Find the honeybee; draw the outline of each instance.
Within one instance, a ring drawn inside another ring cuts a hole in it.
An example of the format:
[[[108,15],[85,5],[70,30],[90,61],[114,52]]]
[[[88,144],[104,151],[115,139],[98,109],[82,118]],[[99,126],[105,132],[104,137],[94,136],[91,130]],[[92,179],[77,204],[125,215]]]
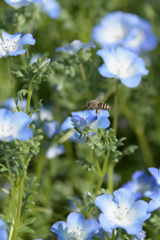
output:
[[[103,93],[99,94],[98,98],[94,99],[96,100],[87,101],[86,103],[86,107],[91,110],[97,109],[96,110],[96,114],[101,112],[100,111],[99,109],[108,110],[112,109],[111,108],[108,104],[100,102],[99,101],[103,99]]]

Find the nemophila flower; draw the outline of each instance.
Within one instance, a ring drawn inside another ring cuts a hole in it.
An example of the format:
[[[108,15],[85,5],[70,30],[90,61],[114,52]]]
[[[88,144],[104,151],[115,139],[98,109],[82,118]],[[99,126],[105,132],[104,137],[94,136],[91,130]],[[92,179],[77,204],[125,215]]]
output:
[[[160,169],[159,169],[152,167],[150,168],[148,168],[148,170],[152,175],[156,181],[156,184],[159,185],[160,185]]]
[[[60,13],[61,7],[59,3],[55,0],[42,0],[42,3],[40,4],[39,5],[42,12],[48,15],[51,19],[55,19],[58,18],[58,17]]]
[[[157,187],[157,186],[153,177],[151,176],[150,176],[143,171],[136,171],[132,176],[132,181],[127,182],[126,184],[122,185],[122,188],[125,188],[129,190],[134,193],[135,199],[135,200],[139,199],[144,196],[149,196]]]
[[[110,13],[104,16],[99,24],[93,28],[92,33],[92,38],[94,41],[99,43],[102,48],[122,46],[128,49],[137,53],[141,52],[142,51],[150,51],[154,49],[157,45],[158,41],[156,36],[152,31],[152,25],[147,21],[141,18],[134,14],[126,13],[118,11],[115,12],[111,13]]]
[[[59,123],[56,121],[49,122],[45,121],[43,124],[43,129],[48,138],[50,139],[55,135],[60,133],[59,127]]]
[[[145,68],[145,63],[143,59],[139,58],[137,54],[125,49],[121,47],[116,47],[118,48],[114,48],[102,49],[97,51],[97,54],[103,58],[104,64],[99,68],[99,72],[102,76],[110,78],[114,77],[120,79],[122,83],[126,86],[131,88],[136,87],[140,84],[142,74],[143,75],[147,75],[149,71]]]
[[[157,209],[160,208],[160,189],[157,189],[156,191],[152,193],[149,197],[152,199],[149,203],[148,208],[148,212],[152,212]]]
[[[142,230],[140,232],[132,236],[131,240],[145,240],[146,234],[146,232]]]
[[[7,227],[6,223],[1,219],[0,220],[0,240],[8,240],[8,236]]]
[[[84,214],[80,214],[72,212],[72,213],[69,214],[67,218],[67,222],[61,221],[57,222],[51,227],[51,231],[58,235],[58,239],[65,240],[82,240],[80,239],[87,240],[91,240],[94,232],[98,229],[99,229],[99,225],[96,220],[92,219],[87,219],[86,221],[83,215]]]
[[[2,32],[2,35],[3,41],[0,37],[0,58],[10,55],[11,56],[15,56],[20,55],[25,53],[27,51],[22,47],[26,44],[34,45],[36,41],[35,40],[31,34],[26,34],[21,37],[21,33],[19,32],[15,34],[9,34],[5,32]]]
[[[107,128],[110,124],[110,122],[108,118],[110,116],[108,111],[104,110],[100,110],[100,114],[98,114],[98,116],[97,120],[91,123],[90,127],[94,129],[103,128],[103,129]],[[86,119],[90,116],[94,116],[92,115],[95,114],[95,110],[83,110],[85,111],[71,112],[72,116],[76,115],[80,116],[81,120]],[[65,131],[69,129],[73,128],[72,121],[73,118],[69,117],[67,117],[67,119],[62,123],[61,128],[64,132]],[[92,121],[94,118],[92,119],[91,117]],[[88,124],[90,124],[89,121]]]
[[[52,159],[61,154],[65,153],[65,148],[63,144],[59,144],[61,145],[56,145],[49,147],[46,153],[46,155],[48,159]]]
[[[78,115],[72,115],[72,116],[71,120],[74,126],[81,131],[82,131],[89,125],[98,119],[98,117],[94,115],[91,115],[85,119],[81,117]]]
[[[8,99],[6,99],[6,100],[2,102],[2,106],[5,108],[9,109],[9,110],[13,111],[13,108],[16,108],[15,101],[13,97],[12,97]],[[21,100],[18,100],[18,104],[23,112],[27,111],[26,110],[26,107],[27,101],[25,98]]]
[[[16,9],[18,9],[22,7],[27,6],[34,2],[37,2],[42,3],[43,0],[5,0],[6,2],[7,3],[11,6]]]
[[[95,205],[100,208],[102,212],[99,217],[99,221],[102,228],[107,232],[112,232],[112,230],[118,228],[118,227],[122,228],[126,230],[128,234],[137,234],[142,228],[142,223],[148,219],[148,218],[152,215],[147,213],[148,203],[142,200],[137,201],[135,202],[134,198],[134,194],[130,191],[126,189],[122,188],[119,189],[113,193],[114,197],[112,195],[108,194],[104,194],[100,196],[98,196],[95,200]]]
[[[31,119],[30,118],[27,114],[20,112],[13,113],[10,111],[6,109],[2,108],[1,110],[0,108],[0,140],[5,142],[9,142],[16,139],[22,141],[30,139],[33,135],[32,131],[27,125],[31,123]]]
[[[79,40],[75,40],[69,44],[68,44],[63,48],[64,47],[59,47],[54,51],[57,52],[67,52],[67,53],[72,55],[76,55],[79,50],[82,49],[84,50],[82,51],[84,51],[92,47],[92,48],[96,48],[95,44],[92,42],[87,43],[83,43]]]

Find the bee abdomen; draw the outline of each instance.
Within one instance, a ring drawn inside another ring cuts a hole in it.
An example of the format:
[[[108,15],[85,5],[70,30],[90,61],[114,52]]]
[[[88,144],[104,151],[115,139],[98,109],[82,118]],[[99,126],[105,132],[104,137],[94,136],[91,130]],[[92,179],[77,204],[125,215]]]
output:
[[[109,110],[112,108],[107,104],[103,103],[98,103],[98,106],[100,109]]]

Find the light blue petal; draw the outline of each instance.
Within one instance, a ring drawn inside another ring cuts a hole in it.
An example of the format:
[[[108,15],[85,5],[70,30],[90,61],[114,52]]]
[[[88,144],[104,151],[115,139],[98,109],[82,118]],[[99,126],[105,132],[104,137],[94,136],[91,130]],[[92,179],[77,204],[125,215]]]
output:
[[[56,48],[55,52],[61,52],[66,51],[65,48],[61,47],[57,47],[59,48]]]
[[[25,49],[21,49],[23,50],[15,51],[16,52],[7,51],[7,53],[11,56],[16,56],[24,54],[26,51]]]
[[[147,211],[148,207],[148,203],[142,200],[137,200],[139,201],[134,202],[132,205],[131,209],[129,211],[128,220],[131,222],[140,222],[142,225],[142,221],[143,222],[150,218],[151,214],[148,214]]]
[[[129,234],[135,234],[142,230],[142,223],[136,222],[132,223],[133,224],[126,226],[128,225],[123,226],[122,228],[124,228],[127,232]],[[119,226],[121,227],[121,225]]]
[[[32,34],[25,34],[25,35],[20,38],[20,39],[16,44],[14,50],[15,48],[15,52],[16,51],[22,50],[23,46],[26,44],[34,45],[36,41],[33,37]]]
[[[99,217],[99,221],[101,226],[106,232],[111,233],[112,231],[116,226],[114,222],[110,219],[108,217],[107,218],[105,214],[101,213]]]
[[[60,13],[61,7],[60,5],[57,1],[53,0],[43,0],[43,3],[40,5],[41,11],[47,14],[48,14],[49,17],[53,19],[59,18],[58,17]]]
[[[28,139],[32,138],[33,134],[32,130],[30,128],[26,127],[24,128],[20,131],[18,133],[16,139],[20,140],[21,141],[30,140]]]
[[[12,125],[18,126],[19,129],[22,129],[23,128],[27,125],[31,123],[31,118],[25,113],[19,112],[17,112],[13,114],[11,118]]]
[[[88,125],[94,122],[98,119],[98,116],[92,115],[90,115],[90,116],[85,119],[85,121],[87,122],[87,126]]]
[[[0,231],[0,240],[8,240],[8,233],[5,229],[1,228]]]
[[[83,215],[84,214],[80,214],[72,212],[72,213],[69,214],[67,218],[67,224],[70,230],[73,231],[78,228],[82,229],[82,227],[85,221],[85,219]]]
[[[159,208],[160,208],[160,202],[157,202],[153,200],[151,200],[148,205],[148,212],[152,212]]]
[[[88,219],[84,222],[82,230],[83,232],[83,239],[87,239],[92,237],[93,233],[97,230],[101,228],[100,227],[97,221],[93,219]]]
[[[12,116],[12,112],[4,108],[1,108],[0,111],[0,124],[5,123],[3,122],[8,122],[9,121],[10,123],[10,119]]]
[[[110,212],[112,208],[114,210],[117,206],[117,205],[113,200],[113,196],[109,194],[103,194],[101,195],[97,197],[96,196],[95,202],[94,200],[96,206],[99,207],[102,212],[107,216],[111,213],[108,212]]]
[[[150,198],[155,201],[160,203],[160,189],[158,189],[150,195]]]
[[[61,128],[62,131],[65,131],[69,129],[73,128],[72,122],[71,121],[71,117],[67,117],[65,121],[62,123]]]
[[[131,205],[132,205],[132,202],[133,204],[135,200],[134,197],[134,193],[133,193],[127,189],[123,188],[119,188],[119,189],[113,192],[114,197],[115,195],[115,200],[118,205],[120,204],[124,204],[128,206]]]
[[[51,226],[53,227],[50,228],[50,230],[59,236],[65,239],[65,235],[68,230],[68,228],[67,223],[63,221],[58,221],[60,222],[57,222]]]
[[[104,77],[112,78],[116,76],[115,74],[111,73],[105,64],[102,65],[102,66],[98,68],[99,73]]]
[[[159,169],[152,167],[150,168],[148,168],[148,170],[152,175],[156,181],[157,184],[160,185],[160,169]]]
[[[136,87],[140,84],[141,80],[141,76],[139,75],[134,76],[129,78],[120,78],[121,82],[126,86],[130,88],[132,88]]]

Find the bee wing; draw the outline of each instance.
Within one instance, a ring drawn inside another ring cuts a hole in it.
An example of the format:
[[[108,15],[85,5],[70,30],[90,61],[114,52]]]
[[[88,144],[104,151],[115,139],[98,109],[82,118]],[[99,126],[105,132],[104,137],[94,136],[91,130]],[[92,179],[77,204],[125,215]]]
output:
[[[100,92],[95,100],[98,102],[101,102],[102,101],[104,97],[104,93],[102,92]]]

